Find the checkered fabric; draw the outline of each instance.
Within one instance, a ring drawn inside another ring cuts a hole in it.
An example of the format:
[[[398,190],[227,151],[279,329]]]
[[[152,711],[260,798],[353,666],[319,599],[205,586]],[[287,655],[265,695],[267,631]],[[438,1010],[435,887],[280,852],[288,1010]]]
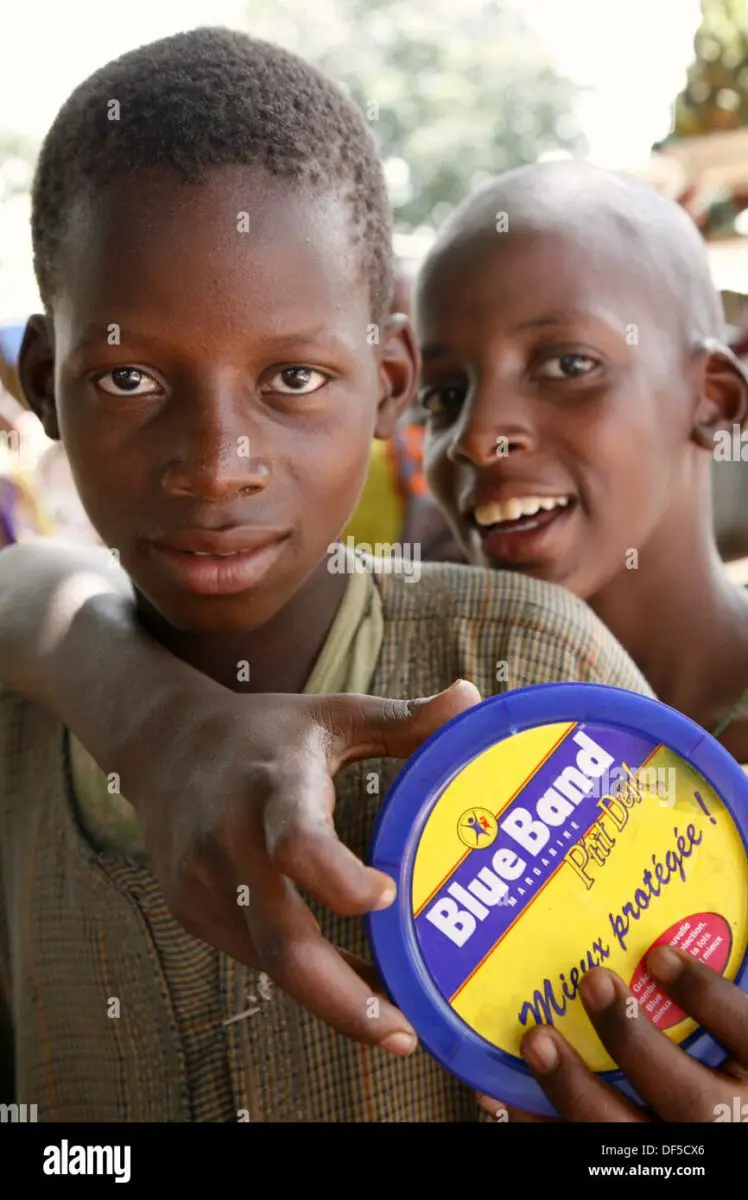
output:
[[[448,1122],[481,1120],[474,1096],[420,1051],[406,1062],[350,1042],[298,1007],[257,973],[246,969],[185,933],[171,916],[148,866],[96,853],[81,835],[72,801],[65,729],[45,712],[8,692],[0,696],[0,1102],[36,1103],[41,1121],[312,1122]],[[377,695],[406,698],[433,694],[461,677],[473,680],[484,694],[556,680],[608,683],[650,695],[651,690],[618,643],[586,607],[568,593],[522,576],[443,564],[424,564],[418,584],[388,573],[377,579],[383,600],[384,638],[372,691]],[[337,779],[336,825],[342,838],[358,855],[365,856],[377,809],[401,765],[393,760],[371,760],[348,767]],[[362,921],[341,918],[315,907],[324,934],[353,952],[368,955]],[[507,662],[509,681],[496,668]]]

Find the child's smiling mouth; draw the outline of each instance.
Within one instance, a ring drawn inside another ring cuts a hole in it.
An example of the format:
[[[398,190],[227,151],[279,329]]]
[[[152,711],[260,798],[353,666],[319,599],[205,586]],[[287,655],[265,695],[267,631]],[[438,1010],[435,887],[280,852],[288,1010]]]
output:
[[[477,505],[470,511],[468,520],[480,539],[484,555],[493,560],[501,562],[531,562],[545,556],[551,545],[549,541],[553,530],[560,530],[567,522],[576,505],[576,497],[569,495],[542,496],[529,494],[504,500],[491,500]]]
[[[473,512],[474,520],[480,529],[487,529],[498,525],[532,527],[532,523],[522,518],[531,518],[538,513],[549,512],[568,506],[571,498],[567,496],[546,497],[534,496],[523,496],[502,501],[496,501],[478,505]]]

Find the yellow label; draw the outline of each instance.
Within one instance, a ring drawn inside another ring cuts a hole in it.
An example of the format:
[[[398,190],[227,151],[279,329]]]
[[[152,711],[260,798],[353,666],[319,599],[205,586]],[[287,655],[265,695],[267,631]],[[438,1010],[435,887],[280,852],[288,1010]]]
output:
[[[423,960],[442,995],[466,1024],[490,1043],[515,1056],[524,1032],[535,1023],[552,1023],[596,1071],[616,1068],[593,1030],[578,995],[579,982],[588,968],[602,964],[620,974],[641,1006],[631,1014],[649,1018],[678,1043],[696,1029],[647,976],[641,961],[658,940],[679,946],[733,979],[745,954],[748,929],[748,865],[742,839],[724,804],[705,780],[669,749],[611,727],[562,723],[526,731],[498,743],[468,764],[442,793],[422,831],[414,863],[411,898],[416,934]]]

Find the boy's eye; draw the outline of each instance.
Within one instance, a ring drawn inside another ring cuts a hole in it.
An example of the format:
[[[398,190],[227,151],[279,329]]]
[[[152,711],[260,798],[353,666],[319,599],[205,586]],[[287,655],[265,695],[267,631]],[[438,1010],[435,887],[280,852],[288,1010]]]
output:
[[[328,377],[319,372],[307,367],[298,366],[284,368],[274,376],[267,387],[270,392],[285,394],[310,394],[317,391],[328,381]]]
[[[94,382],[106,392],[113,395],[133,395],[140,396],[152,394],[160,390],[159,386],[153,378],[144,372],[130,367],[120,367],[99,376]]]
[[[547,360],[540,369],[538,374],[545,378],[556,379],[573,379],[589,374],[598,365],[597,361],[588,356],[579,354],[564,354]]]
[[[452,386],[434,387],[423,390],[420,397],[420,404],[432,417],[442,415],[447,412],[456,410],[462,404],[465,394],[465,387],[454,385]]]

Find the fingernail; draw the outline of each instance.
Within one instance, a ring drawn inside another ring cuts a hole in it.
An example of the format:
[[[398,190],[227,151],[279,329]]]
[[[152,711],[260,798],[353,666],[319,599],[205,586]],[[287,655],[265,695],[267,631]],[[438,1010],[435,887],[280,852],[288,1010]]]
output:
[[[475,684],[470,681],[463,678],[460,678],[453,683],[448,690],[450,692],[466,685],[473,687],[478,692],[479,696],[481,695],[480,691]]]
[[[416,1035],[400,1032],[389,1036],[382,1044],[383,1048],[394,1055],[401,1056],[406,1056],[412,1053],[416,1048],[418,1043]]]
[[[597,968],[584,975],[581,985],[582,997],[586,1008],[595,1012],[599,1012],[609,1007],[615,1001],[616,993],[613,979],[609,971],[603,968]]]
[[[397,892],[396,884],[387,885],[374,906],[373,911],[380,911],[391,906],[396,897]]]
[[[678,954],[669,947],[662,946],[655,949],[647,960],[647,967],[656,978],[666,983],[673,982],[683,971],[685,964]]]
[[[559,1059],[558,1050],[552,1035],[546,1032],[540,1032],[531,1037],[522,1048],[523,1057],[528,1061],[529,1065],[542,1074],[550,1073],[558,1064]]]

